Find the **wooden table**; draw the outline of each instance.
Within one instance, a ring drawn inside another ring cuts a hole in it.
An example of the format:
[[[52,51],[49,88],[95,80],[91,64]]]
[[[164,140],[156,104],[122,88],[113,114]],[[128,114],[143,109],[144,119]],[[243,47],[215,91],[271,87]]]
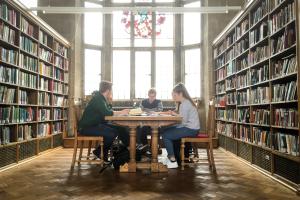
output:
[[[158,162],[158,128],[163,126],[167,126],[177,124],[181,122],[182,118],[177,116],[108,116],[104,119],[118,125],[125,126],[129,127],[130,131],[130,160],[127,166],[120,168],[120,171],[131,172],[136,172],[136,168],[143,169],[151,169],[152,172],[167,172],[167,167]],[[143,163],[141,162],[137,163],[135,158],[136,156],[136,130],[138,126],[150,126],[152,129],[152,142],[151,146],[152,150],[152,156],[151,163]]]

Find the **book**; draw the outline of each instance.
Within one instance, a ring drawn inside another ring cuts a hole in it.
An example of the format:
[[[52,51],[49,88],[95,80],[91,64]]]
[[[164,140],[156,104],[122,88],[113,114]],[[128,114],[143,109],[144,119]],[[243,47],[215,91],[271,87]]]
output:
[[[16,95],[16,89],[14,88],[7,87],[3,85],[0,85],[0,103],[11,104],[17,102],[15,101]]]
[[[231,93],[227,93],[226,96],[226,103],[227,105],[231,105],[236,104],[236,93],[234,92],[229,92]]]
[[[236,28],[237,39],[238,38],[239,38],[243,35],[249,30],[249,21],[247,17],[246,19],[241,22]]]
[[[248,108],[240,108],[242,109],[238,109],[237,112],[237,116],[238,122],[249,123],[250,123],[250,109]]]
[[[252,68],[250,72],[251,80],[251,85],[256,84],[269,80],[269,66],[268,64],[266,65],[261,66],[258,68]]]
[[[11,44],[16,45],[16,31],[12,29],[4,23],[5,22],[0,21],[0,39],[6,42]]]
[[[43,48],[39,48],[39,58],[50,63],[52,63],[52,56],[53,54],[49,51]]]
[[[224,132],[225,130],[225,135],[229,136],[230,137],[236,137],[236,128],[235,124],[230,123],[226,123],[228,124],[225,124],[225,128]]]
[[[243,91],[238,91],[237,94],[237,104],[240,105],[248,105],[250,102],[250,89],[247,89]]]
[[[49,106],[51,105],[50,101],[51,103],[51,97],[50,93],[44,92],[39,92],[38,95],[38,104],[40,105]],[[55,97],[54,98],[55,100]]]
[[[298,127],[298,110],[293,108],[278,108],[274,110],[273,114],[274,124],[275,126],[286,127]]]
[[[216,84],[216,90],[217,94],[224,93],[225,91],[225,83],[223,82],[224,83],[220,83]]]
[[[63,119],[63,110],[62,109],[54,108],[53,111],[53,118],[54,120],[58,120]]]
[[[295,56],[293,54],[292,57],[287,58],[283,58],[275,61],[273,64],[273,71],[272,78],[276,78],[291,74],[297,72],[297,60]]]
[[[269,103],[270,101],[269,91],[269,87],[256,87],[258,88],[251,89],[251,100],[250,100],[252,104],[258,104]]]
[[[217,75],[216,80],[218,81],[223,80],[226,76],[226,69],[224,68],[220,68],[222,69],[218,69],[216,75]]]
[[[251,24],[252,26],[258,22],[268,13],[270,5],[270,0],[263,0],[259,5],[255,11],[251,13]]]
[[[237,89],[249,86],[250,82],[250,72],[251,71],[247,70],[242,73],[236,76],[237,84]]]
[[[18,82],[19,70],[15,68],[13,68],[2,66],[0,64],[0,82],[8,83],[13,84],[17,84]]]
[[[42,90],[47,91],[51,91],[50,82],[50,80],[46,78],[41,77],[39,81],[39,89]]]
[[[0,47],[0,58],[2,62],[5,62],[10,64],[17,65],[18,63],[18,52],[15,50],[11,49],[7,49],[1,46]]]
[[[48,35],[41,30],[39,30],[39,42],[47,46],[48,46]]]
[[[10,136],[12,132],[11,129],[11,127],[5,126],[1,126],[0,129],[0,144],[3,145],[9,144],[11,142],[11,138]]]
[[[254,46],[257,43],[261,41],[265,38],[267,37],[268,33],[268,26],[267,22],[262,22],[260,26],[255,29],[254,28],[251,32],[250,30],[250,46]]]
[[[7,4],[3,3],[1,3],[0,6],[0,17],[8,22],[14,26],[17,26],[17,14],[15,10],[10,8]]]
[[[253,143],[260,146],[264,147],[271,148],[271,136],[270,131],[259,127],[253,127],[252,131],[253,133]]]
[[[53,75],[54,73],[53,78],[57,80],[64,81],[64,71],[58,68],[54,68],[54,70]]]
[[[216,132],[218,133],[225,134],[225,123],[218,121],[216,125]]]
[[[264,60],[269,57],[269,46],[267,45],[263,46],[259,46],[254,49],[251,50],[249,54],[249,64],[252,65],[253,65]]]
[[[248,142],[252,142],[252,140],[250,130],[250,126],[241,125],[237,125],[237,128],[238,132],[236,137],[241,140],[244,141]]]
[[[52,126],[53,134],[55,134],[63,132],[63,123],[61,122],[54,122]]]
[[[234,76],[230,78],[227,78],[225,81],[226,86],[226,90],[229,90],[237,88],[236,87],[236,77]]]
[[[230,49],[226,51],[225,56],[226,56],[225,59],[226,57],[226,62],[228,62],[232,60],[235,56],[234,52],[234,48],[230,48]]]
[[[294,134],[282,132],[276,132],[272,134],[272,139],[273,143],[272,145],[273,149],[278,151],[284,153],[295,156],[299,156],[299,138],[298,134]]]
[[[46,121],[51,120],[51,110],[49,109],[38,109],[38,113],[37,120],[40,121]]]
[[[33,130],[33,126],[31,125],[19,125],[18,128],[18,142],[31,139],[34,137]]]
[[[216,63],[215,66],[216,64],[216,69],[222,67],[224,64],[225,66],[225,56],[223,55],[219,57],[216,59]]]
[[[252,112],[252,117],[251,115],[252,123],[263,125],[270,125],[270,110],[264,109],[254,109]]]
[[[64,102],[64,97],[63,96],[53,95],[53,106],[62,106],[60,107],[64,106],[65,100]]]
[[[38,71],[37,64],[38,63],[37,59],[26,55],[22,53],[20,53],[19,60],[19,65],[20,67],[31,71],[36,72]]]
[[[29,53],[33,55],[37,56],[38,48],[38,44],[30,39],[30,38],[21,35],[20,38],[20,48],[28,53]]]
[[[68,54],[67,50],[68,49],[64,46],[60,44],[56,41],[54,40],[53,44],[54,48],[54,52],[55,51],[60,55],[66,57],[67,57],[67,52]]]
[[[236,60],[236,64],[237,72],[241,70],[246,69],[248,66],[248,53],[247,55],[242,57],[243,58],[237,58]]]
[[[243,39],[238,42],[234,45],[234,55],[237,56],[244,52],[245,51],[249,48],[249,42],[248,38],[244,38],[246,39]]]
[[[282,51],[294,45],[296,41],[296,36],[294,26],[290,27],[286,27],[284,33],[276,38],[272,38],[270,42],[271,44],[271,54],[273,55]]]
[[[19,85],[25,87],[36,89],[37,87],[37,76],[32,74],[27,73],[20,71],[19,76]]]
[[[297,100],[297,85],[296,81],[291,81],[291,82],[280,84],[276,84],[272,86],[272,102],[290,101]]]
[[[21,31],[32,37],[34,37],[34,31],[35,33],[34,27],[28,20],[21,16],[20,21],[20,27]]]
[[[48,123],[39,123],[38,126],[37,134],[37,138],[44,137],[51,134],[51,125]]]
[[[236,121],[236,115],[237,117],[236,113],[236,109],[229,109],[225,110],[225,120],[232,121],[232,122]]]

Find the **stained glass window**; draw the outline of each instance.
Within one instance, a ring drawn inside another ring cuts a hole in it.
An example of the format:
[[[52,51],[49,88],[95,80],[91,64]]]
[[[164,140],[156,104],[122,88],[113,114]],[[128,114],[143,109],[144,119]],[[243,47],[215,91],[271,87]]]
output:
[[[114,12],[113,15],[113,46],[118,47],[123,47],[130,46],[130,18],[129,21],[125,22],[122,22],[125,20],[123,12]]]

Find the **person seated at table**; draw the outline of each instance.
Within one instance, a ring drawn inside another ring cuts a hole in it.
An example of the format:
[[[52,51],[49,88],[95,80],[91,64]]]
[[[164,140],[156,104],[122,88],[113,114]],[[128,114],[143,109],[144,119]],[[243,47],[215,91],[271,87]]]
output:
[[[125,115],[129,113],[129,109],[125,109],[120,111],[113,111],[111,103],[112,103],[113,92],[112,91],[112,83],[107,81],[102,81],[100,84],[100,91],[95,92],[92,98],[89,102],[85,109],[81,118],[78,124],[78,130],[81,135],[90,136],[103,136],[104,140],[104,160],[107,161],[108,151],[115,137],[118,136],[127,147],[129,144],[129,133],[127,129],[123,127],[114,126],[105,121],[105,116],[120,115]],[[100,145],[93,152],[98,158],[100,154]]]
[[[168,154],[167,165],[168,168],[177,168],[178,166],[175,155],[174,150],[174,146],[173,142],[179,140],[184,137],[195,137],[200,129],[200,125],[198,112],[195,104],[191,98],[184,84],[180,83],[173,88],[172,95],[173,99],[177,104],[177,111],[169,111],[166,113],[176,116],[181,116],[182,120],[181,124],[167,128],[166,128],[162,134],[162,138]]]
[[[141,101],[140,106],[143,112],[151,113],[154,112],[159,112],[163,110],[163,105],[161,100],[156,99],[156,95],[157,93],[155,89],[154,88],[150,88],[148,92],[148,98]],[[137,146],[140,147],[148,144],[147,139],[147,135],[151,135],[151,127],[149,126],[144,126],[142,127],[138,127],[137,130]],[[150,154],[149,150],[147,153]]]

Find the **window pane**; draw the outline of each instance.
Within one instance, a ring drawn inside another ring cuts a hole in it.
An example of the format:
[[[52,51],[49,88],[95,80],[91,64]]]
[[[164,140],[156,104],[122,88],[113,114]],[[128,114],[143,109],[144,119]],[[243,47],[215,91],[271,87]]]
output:
[[[92,93],[93,91],[98,90],[99,90],[99,86],[101,78],[101,51],[97,50],[85,49],[85,95],[88,95]]]
[[[86,44],[98,45],[102,45],[102,27],[103,21],[102,23],[103,17],[101,13],[87,13],[85,14],[84,15],[84,40]],[[101,5],[92,3],[85,2],[85,7],[91,8],[102,7]]]
[[[200,28],[201,30],[201,14],[195,13],[185,13],[183,16],[183,29],[184,43],[185,45],[190,44],[200,43],[201,33]],[[183,7],[200,7],[200,0],[199,2],[189,3],[191,4],[187,4]]]
[[[131,3],[131,0],[112,0],[113,3]]]
[[[114,12],[113,15],[113,46],[120,47],[126,47],[130,46],[130,14],[126,15],[125,13],[121,12]]]
[[[151,52],[136,52],[135,55],[135,97],[138,98],[145,98],[147,97],[147,93],[151,86]]]
[[[152,34],[152,14],[147,12],[139,12],[138,14],[134,16],[135,21],[134,24],[135,24],[134,27],[135,40],[134,42],[135,46],[142,47],[147,47],[152,45],[151,32]]]
[[[161,15],[157,14],[156,17],[156,31],[157,33],[159,32],[156,37],[156,46],[173,46],[174,31],[174,24],[173,19],[174,19],[173,15]],[[163,20],[164,18],[164,22],[160,24],[160,20]]]
[[[157,98],[162,99],[172,99],[171,94],[173,87],[173,79],[174,75],[173,68],[173,51],[171,50],[159,50],[161,51],[156,51],[156,82]]]
[[[37,7],[37,0],[19,0],[22,4],[29,8],[33,7]],[[37,12],[35,11],[32,12],[35,14],[37,14]]]
[[[130,99],[130,51],[125,51],[120,50],[122,51],[113,51],[113,95],[114,99]]]
[[[161,3],[166,2],[174,2],[176,0],[155,0],[155,2],[163,2]]]
[[[200,88],[201,80],[200,82],[201,77],[200,70],[200,49],[194,49],[190,50],[186,50],[185,53],[185,84],[189,93],[191,96],[192,97],[200,97]]]

